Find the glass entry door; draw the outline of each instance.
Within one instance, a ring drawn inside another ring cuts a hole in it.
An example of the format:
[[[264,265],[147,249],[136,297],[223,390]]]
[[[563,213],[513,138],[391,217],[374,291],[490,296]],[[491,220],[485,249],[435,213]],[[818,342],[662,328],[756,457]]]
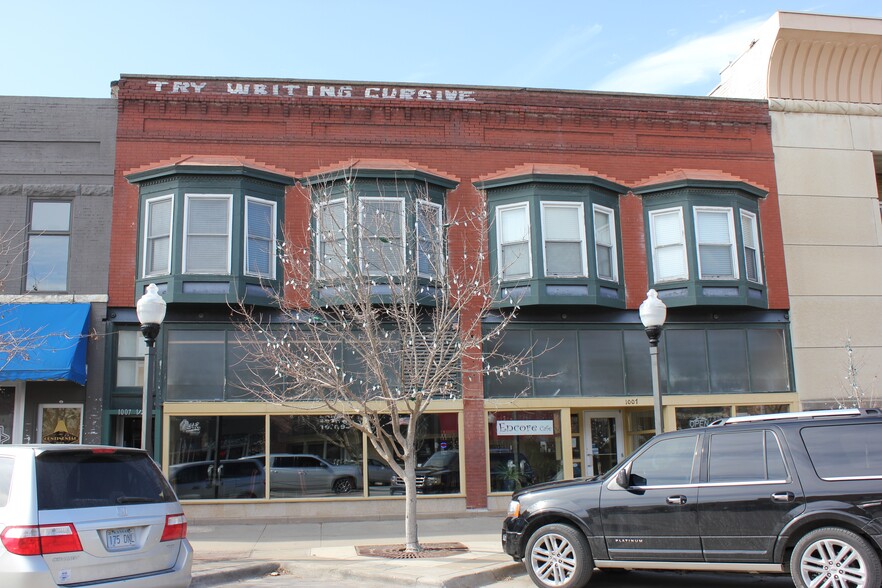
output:
[[[624,457],[623,419],[621,411],[586,411],[583,416],[584,428],[583,436],[585,449],[585,455],[584,459],[585,469],[584,475],[588,477],[603,474],[614,468]]]

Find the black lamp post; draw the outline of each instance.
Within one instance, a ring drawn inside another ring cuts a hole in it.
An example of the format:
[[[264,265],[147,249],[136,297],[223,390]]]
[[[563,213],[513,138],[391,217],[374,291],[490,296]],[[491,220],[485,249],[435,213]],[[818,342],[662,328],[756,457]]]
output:
[[[647,335],[649,339],[652,375],[654,415],[656,434],[664,432],[662,401],[659,382],[660,378],[658,359],[658,343],[666,317],[666,306],[658,297],[657,291],[650,289],[647,294],[647,298],[642,302],[639,308],[639,314]]]
[[[145,378],[142,405],[141,447],[153,457],[152,426],[152,418],[154,410],[156,391],[154,371],[155,351],[155,342],[166,312],[166,303],[158,293],[158,288],[154,283],[147,286],[145,294],[138,301],[136,307],[138,319],[141,324],[141,331],[144,336],[146,345],[145,362]]]

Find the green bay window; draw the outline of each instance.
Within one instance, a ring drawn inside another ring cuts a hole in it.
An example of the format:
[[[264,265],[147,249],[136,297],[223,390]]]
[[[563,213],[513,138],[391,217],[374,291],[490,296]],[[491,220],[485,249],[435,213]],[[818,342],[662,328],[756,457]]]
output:
[[[130,174],[126,178],[139,189],[139,242],[135,298],[139,298],[148,284],[155,283],[166,302],[229,304],[235,302],[272,306],[276,304],[276,293],[281,290],[278,241],[284,216],[285,187],[294,183],[293,178],[280,174],[277,170],[236,157],[216,156],[185,156],[175,162]]]
[[[545,275],[560,277],[587,277],[587,261],[585,251],[584,207],[582,203],[543,202],[541,203],[542,213],[542,228]]]
[[[499,207],[496,212],[496,219],[498,239],[498,246],[499,272],[503,281],[530,278],[532,274],[531,243],[530,234],[529,207],[527,203]]]

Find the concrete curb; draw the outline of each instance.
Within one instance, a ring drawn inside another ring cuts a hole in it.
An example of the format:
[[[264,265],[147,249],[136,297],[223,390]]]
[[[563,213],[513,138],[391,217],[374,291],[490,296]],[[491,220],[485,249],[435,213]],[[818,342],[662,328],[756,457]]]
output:
[[[233,582],[262,576],[280,570],[281,566],[278,562],[231,563],[215,569],[197,570],[193,571],[190,588],[205,588]]]
[[[343,567],[313,562],[294,561],[282,563],[280,568],[295,577],[299,577],[304,569],[309,569],[309,578],[315,580],[359,580],[375,582],[382,581],[390,585],[435,588],[475,588],[524,574],[524,568],[522,564],[515,562],[500,564],[483,569],[439,576],[436,570],[423,570],[424,574],[401,573],[394,570],[380,569],[370,566]]]

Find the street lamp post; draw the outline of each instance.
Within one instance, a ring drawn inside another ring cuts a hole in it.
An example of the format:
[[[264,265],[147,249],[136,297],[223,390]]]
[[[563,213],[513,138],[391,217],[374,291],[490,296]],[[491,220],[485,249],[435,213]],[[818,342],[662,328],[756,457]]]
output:
[[[145,378],[142,405],[141,447],[153,457],[152,429],[151,425],[154,408],[156,392],[154,371],[155,351],[155,341],[160,331],[160,327],[166,312],[166,303],[158,293],[158,288],[154,283],[147,286],[145,294],[138,301],[136,307],[138,319],[141,324],[141,331],[144,336],[146,345],[145,362]]]
[[[658,343],[666,317],[666,306],[658,297],[656,290],[650,289],[647,294],[647,298],[642,302],[639,308],[639,314],[649,340],[652,376],[654,415],[656,434],[664,432],[664,428],[658,359]]]

